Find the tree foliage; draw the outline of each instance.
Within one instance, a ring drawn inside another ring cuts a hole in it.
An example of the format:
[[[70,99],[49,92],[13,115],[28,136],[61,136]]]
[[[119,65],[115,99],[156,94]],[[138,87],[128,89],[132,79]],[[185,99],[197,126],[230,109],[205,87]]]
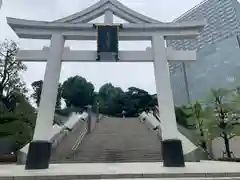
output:
[[[18,48],[16,43],[11,41],[4,41],[0,46],[0,112],[10,111],[13,112],[16,108],[16,106],[18,102],[16,97],[19,93],[24,95],[28,92],[27,91],[24,81],[21,80],[21,76],[20,76],[22,72],[26,71],[26,66],[21,62],[16,60],[16,55],[18,51]]]
[[[196,101],[195,103],[191,104],[187,107],[186,108],[190,111],[190,115],[188,118],[189,123],[197,130],[197,145],[199,145],[208,155],[208,157],[212,159],[211,153],[209,152],[208,145],[209,141],[208,132],[208,126],[206,126],[208,121],[209,113],[205,108],[203,108],[200,102]]]
[[[121,113],[123,104],[121,103],[121,99],[123,95],[123,91],[122,89],[118,87],[114,87],[111,83],[105,83],[99,90],[99,94],[98,92],[97,99],[99,104],[99,108],[100,112],[106,114],[110,115],[114,115],[119,116]]]
[[[209,129],[212,134],[217,136],[223,138],[225,146],[225,153],[229,159],[232,157],[232,153],[230,149],[230,147],[229,140],[236,136],[235,127],[240,125],[240,119],[238,107],[236,106],[235,105],[233,97],[232,91],[224,89],[218,89],[216,90],[212,90],[212,99],[210,107],[213,112],[215,116],[215,121],[210,122],[212,123]]]
[[[156,103],[154,96],[152,96],[147,92],[144,90],[134,87],[130,87],[125,93],[121,88],[117,87],[115,87],[110,83],[106,83],[108,84],[105,84],[100,88],[98,96],[98,100],[100,108],[100,112],[106,114],[114,116],[122,116],[122,112],[125,112],[125,116],[129,116],[132,117],[137,116],[142,112],[146,110],[152,106],[152,107],[156,105],[155,103]]]
[[[28,142],[30,141],[33,134],[33,131],[35,126],[36,116],[36,112],[35,110],[28,101],[28,100],[24,95],[20,94],[16,95],[16,96],[18,103],[14,111],[13,112],[7,111],[1,113],[0,116],[0,137],[8,137],[16,142],[16,149],[20,148]]]
[[[31,84],[33,91],[33,92],[31,96],[34,100],[37,106],[39,106],[40,101],[41,97],[43,82],[42,80],[37,80],[39,81],[35,81]]]
[[[236,98],[239,95],[234,94],[232,90],[229,90],[221,88],[219,89],[211,90],[211,93],[207,103],[204,108],[199,104],[201,103],[196,103],[193,107],[193,112],[194,116],[191,118],[195,118],[196,124],[197,129],[200,131],[200,135],[202,139],[202,145],[206,145],[204,140],[211,140],[219,137],[223,139],[225,146],[225,151],[223,152],[228,158],[232,158],[232,154],[229,143],[232,138],[236,136],[238,132],[236,127],[240,125],[240,112],[238,107],[239,101],[238,104]]]
[[[185,107],[175,107],[176,120],[178,124],[179,124],[186,128],[190,128],[192,127],[191,124],[188,123],[188,118],[192,116],[192,113],[188,112],[187,108]]]
[[[85,78],[78,76],[68,78],[63,84],[62,87],[62,97],[65,101],[67,107],[75,106],[76,107],[82,108],[86,106],[87,105],[92,105],[94,101],[94,87],[92,83],[87,81]]]
[[[33,89],[33,92],[31,96],[34,100],[37,106],[39,106],[40,101],[41,97],[42,90],[43,86],[43,81],[41,80],[37,80],[39,81],[35,81],[31,84]],[[56,108],[60,109],[61,107],[62,91],[62,86],[60,82],[58,85],[58,90],[56,104]]]
[[[25,84],[21,79],[20,74],[21,73],[25,71],[26,71],[27,67],[21,62],[16,60],[16,55],[18,51],[17,43],[13,42],[6,41],[0,45],[0,97],[4,98],[3,97],[3,96],[8,97],[8,96],[11,92],[16,91],[20,92],[24,95],[27,91]]]
[[[118,117],[122,116],[122,112],[125,112],[125,116],[133,117],[138,115],[142,112],[150,108],[150,107],[154,107],[157,103],[156,97],[151,95],[146,91],[135,87],[131,87],[125,92],[119,87],[114,87],[111,83],[107,83],[101,86],[98,93],[94,91],[94,86],[89,82],[87,82],[85,78],[78,76],[68,78],[63,84],[62,91],[62,96],[66,103],[68,107],[77,107],[80,109],[87,105],[93,105],[94,111],[99,111],[105,115],[118,116]]]
[[[21,80],[21,73],[26,70],[26,66],[21,62],[16,60],[16,56],[18,48],[15,42],[4,41],[0,46],[0,137],[6,137],[15,141],[16,150],[26,144],[31,138],[33,131],[35,123],[35,110],[30,104],[26,96],[27,90],[24,81]]]

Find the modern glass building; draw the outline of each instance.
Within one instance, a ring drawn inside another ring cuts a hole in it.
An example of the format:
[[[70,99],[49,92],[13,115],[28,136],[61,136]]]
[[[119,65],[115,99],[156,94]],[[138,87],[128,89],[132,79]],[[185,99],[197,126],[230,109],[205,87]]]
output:
[[[196,39],[186,40],[168,41],[167,44],[178,50],[182,49],[185,50],[190,50],[197,49],[197,60],[198,61],[186,64],[185,63],[171,64],[171,77],[174,99],[176,105],[186,104],[190,101],[205,99],[212,88],[232,88],[240,84],[240,3],[236,0],[206,0],[176,19],[175,22],[181,22],[189,20],[206,20],[207,24],[200,35]]]

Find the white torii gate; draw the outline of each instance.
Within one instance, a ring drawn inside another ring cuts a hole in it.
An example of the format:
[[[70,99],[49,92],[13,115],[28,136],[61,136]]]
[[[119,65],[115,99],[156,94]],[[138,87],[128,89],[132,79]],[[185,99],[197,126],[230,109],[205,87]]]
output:
[[[145,51],[119,51],[119,62],[153,62],[155,75],[158,102],[161,115],[162,125],[162,149],[164,166],[169,167],[180,167],[185,166],[181,142],[178,137],[178,132],[174,108],[173,98],[170,80],[168,61],[189,61],[196,60],[196,53],[192,51],[175,51],[170,48],[165,48],[165,40],[172,39],[183,39],[196,37],[204,27],[205,21],[195,21],[180,23],[163,23],[133,11],[116,0],[100,0],[99,2],[84,10],[75,14],[52,22],[34,21],[11,18],[7,18],[8,23],[18,36],[19,38],[42,39],[50,39],[51,43],[50,48],[46,47],[41,50],[20,50],[17,56],[17,60],[39,62],[45,61],[47,62],[42,93],[33,140],[30,144],[26,165],[26,169],[41,169],[48,168],[51,148],[51,144],[46,140],[51,132],[57,94],[57,90],[61,69],[61,65],[62,61],[69,62],[96,62],[97,51],[74,51],[64,47],[65,40],[96,40],[96,29],[93,28],[93,24],[88,22],[104,14],[104,24],[113,24],[113,14],[129,22],[122,25],[119,34],[119,40],[128,41],[147,40],[151,40],[152,44],[152,48],[150,48]]]

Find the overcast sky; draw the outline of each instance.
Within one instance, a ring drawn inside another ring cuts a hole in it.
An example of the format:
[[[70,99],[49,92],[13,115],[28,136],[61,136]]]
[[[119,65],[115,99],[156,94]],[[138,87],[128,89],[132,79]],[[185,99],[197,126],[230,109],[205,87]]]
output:
[[[91,5],[97,2],[99,0],[4,0],[3,5],[0,11],[0,40],[9,39],[17,41],[21,49],[40,49],[44,46],[48,46],[50,41],[36,40],[19,40],[12,30],[8,26],[6,22],[6,17],[24,18],[25,19],[49,21],[55,20],[72,14],[78,12]],[[155,93],[155,83],[152,63],[73,63],[63,63],[60,81],[62,82],[71,76],[78,75],[82,76],[93,83],[97,91],[101,85],[107,82],[111,82],[116,86],[120,86],[125,90],[130,86],[134,86],[145,89],[151,93]],[[172,20],[201,2],[201,0],[119,0],[125,5],[143,14],[161,21],[167,22]],[[23,75],[23,79],[27,82],[29,87],[33,81],[43,79],[45,66],[45,63],[27,63],[28,69]],[[96,43],[84,41],[84,45],[81,41],[76,42],[70,41],[72,42],[67,41],[64,46],[69,46],[73,49],[80,49],[89,50],[96,49]],[[123,42],[125,43],[120,43],[120,50],[144,50],[150,43]],[[94,22],[100,22],[104,20],[100,17]],[[115,22],[123,22],[119,18],[115,18]]]

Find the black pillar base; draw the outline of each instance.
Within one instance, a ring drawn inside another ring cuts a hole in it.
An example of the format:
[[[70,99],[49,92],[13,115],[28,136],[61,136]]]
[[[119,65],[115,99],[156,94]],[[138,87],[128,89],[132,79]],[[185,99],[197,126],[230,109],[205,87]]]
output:
[[[181,141],[177,139],[170,139],[168,140],[163,140],[162,143],[162,149],[163,163],[164,167],[184,167],[185,165],[184,156],[183,152],[182,145]]]
[[[29,146],[29,150],[27,156],[26,164],[25,169],[48,169],[49,167],[49,163],[51,155],[51,143],[47,141],[32,141]]]

